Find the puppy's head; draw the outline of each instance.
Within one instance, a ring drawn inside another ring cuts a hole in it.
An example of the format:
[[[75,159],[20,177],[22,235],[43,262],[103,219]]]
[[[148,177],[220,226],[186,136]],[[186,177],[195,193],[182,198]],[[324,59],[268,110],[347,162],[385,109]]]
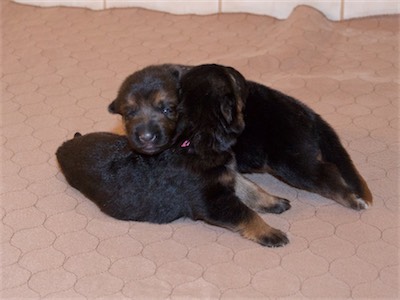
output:
[[[127,77],[121,86],[116,99],[109,106],[109,112],[122,115],[128,139],[133,149],[144,154],[155,154],[169,147],[173,141],[178,117],[177,112],[179,83],[182,75],[187,71],[187,67],[176,65],[160,65],[147,67]]]
[[[211,150],[215,152],[220,152],[229,150],[236,141],[237,136],[244,130],[243,110],[248,91],[246,81],[240,73],[232,68],[213,64],[211,65],[203,65],[193,68],[182,77],[181,84],[181,101],[179,105],[179,113],[181,117],[179,124],[179,130],[190,136],[189,139],[196,151],[203,152]]]

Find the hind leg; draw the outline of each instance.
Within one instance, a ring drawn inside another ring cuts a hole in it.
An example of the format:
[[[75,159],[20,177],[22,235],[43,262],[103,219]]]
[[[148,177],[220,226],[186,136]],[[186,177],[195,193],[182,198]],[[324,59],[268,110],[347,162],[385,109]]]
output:
[[[335,165],[331,163],[321,162],[318,167],[318,176],[315,181],[314,186],[317,192],[326,197],[331,198],[337,202],[347,207],[357,210],[365,209],[369,206],[367,202],[363,199],[357,196],[347,184],[343,178]]]
[[[317,159],[316,160],[301,164],[293,164],[289,167],[283,168],[284,172],[279,171],[275,174],[289,184],[295,187],[319,194],[325,197],[333,200],[344,206],[357,210],[365,209],[368,208],[368,203],[364,200],[356,195],[346,183],[339,171],[336,165]]]
[[[252,209],[258,212],[263,213],[272,213],[279,214],[291,208],[291,206],[289,201],[285,199],[270,195],[257,185],[239,173],[236,173],[235,192],[238,197],[245,204]]]

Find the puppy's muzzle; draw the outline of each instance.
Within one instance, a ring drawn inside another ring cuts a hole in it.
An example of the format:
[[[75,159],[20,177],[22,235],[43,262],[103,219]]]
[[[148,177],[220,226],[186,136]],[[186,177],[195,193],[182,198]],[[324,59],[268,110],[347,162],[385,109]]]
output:
[[[147,144],[155,142],[156,138],[157,137],[155,133],[149,131],[145,131],[143,132],[138,132],[136,133],[138,140],[144,144]]]
[[[127,125],[128,139],[132,148],[138,152],[144,154],[149,154],[149,155],[158,153],[165,149],[168,145],[169,139],[165,139],[165,135],[160,127],[155,124],[150,123],[146,123],[131,127]]]

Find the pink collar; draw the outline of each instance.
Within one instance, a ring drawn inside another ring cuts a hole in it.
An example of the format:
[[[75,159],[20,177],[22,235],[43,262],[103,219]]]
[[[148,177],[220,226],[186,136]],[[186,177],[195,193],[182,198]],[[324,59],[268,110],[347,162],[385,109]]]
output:
[[[185,140],[181,145],[182,148],[185,148],[189,146],[190,145],[190,141],[189,140]]]

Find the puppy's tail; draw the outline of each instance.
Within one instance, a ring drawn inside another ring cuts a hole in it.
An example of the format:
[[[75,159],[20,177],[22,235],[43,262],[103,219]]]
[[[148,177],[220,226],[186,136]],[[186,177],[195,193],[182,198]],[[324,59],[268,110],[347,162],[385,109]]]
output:
[[[369,206],[373,204],[372,195],[365,181],[355,167],[348,153],[342,145],[338,136],[328,123],[323,120],[322,118],[318,117],[318,126],[317,126],[319,133],[319,144],[323,160],[332,163],[336,165],[342,177],[348,186],[353,190],[357,197],[362,198]]]
[[[82,136],[83,135],[79,132],[77,132],[74,134],[74,138]]]

